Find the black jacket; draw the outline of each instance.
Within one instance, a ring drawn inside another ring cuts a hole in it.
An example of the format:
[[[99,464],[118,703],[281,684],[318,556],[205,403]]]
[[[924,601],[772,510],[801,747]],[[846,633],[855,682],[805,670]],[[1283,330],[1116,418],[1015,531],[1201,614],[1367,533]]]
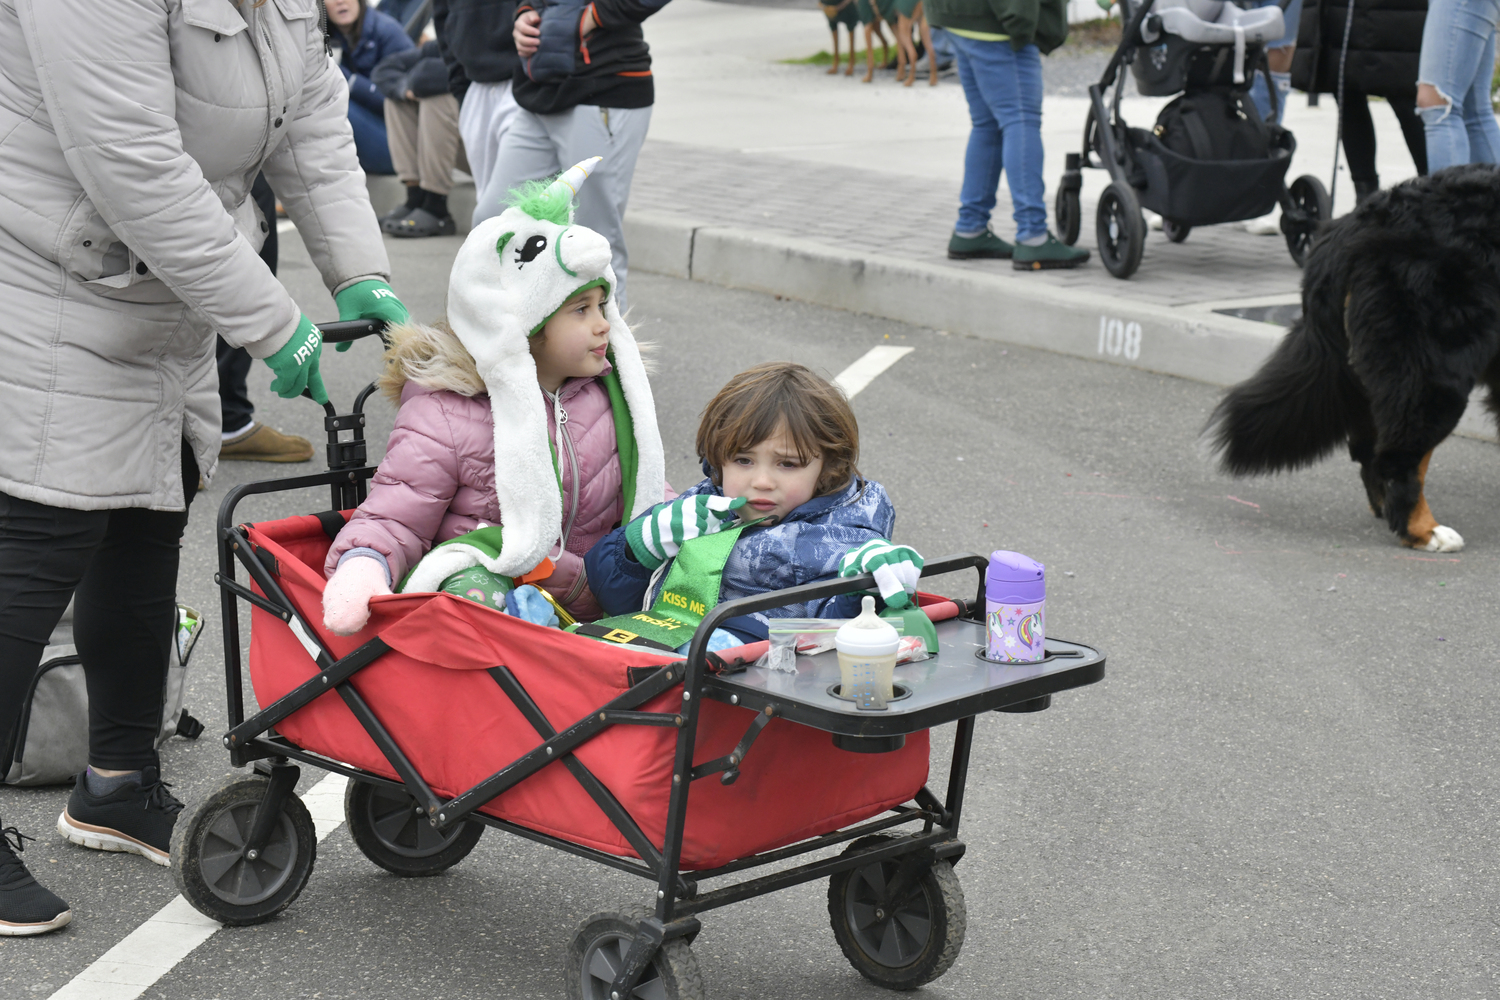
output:
[[[516,11],[516,0],[434,0],[432,10],[434,25],[443,60],[448,72],[448,89],[461,101],[471,82],[500,83],[511,79],[519,66],[512,33]]]
[[[1357,0],[1349,28],[1348,51],[1344,68],[1346,86],[1373,95],[1404,98],[1415,94],[1422,37],[1428,0]],[[1292,70],[1292,86],[1308,92],[1336,93],[1338,84],[1340,59],[1349,7],[1346,0],[1304,0]]]
[[[523,0],[516,13],[534,9],[542,16],[540,48],[523,65],[515,78],[513,94],[520,107],[537,114],[560,113],[580,104],[614,108],[641,108],[655,103],[650,54],[640,23],[666,5],[667,0]],[[578,30],[585,11],[591,9],[599,27],[586,38],[580,40]]]
[[[387,99],[405,99],[406,92],[411,91],[418,99],[448,92],[448,76],[436,42],[428,42],[419,49],[412,49],[387,56],[376,66],[371,75],[372,82]]]

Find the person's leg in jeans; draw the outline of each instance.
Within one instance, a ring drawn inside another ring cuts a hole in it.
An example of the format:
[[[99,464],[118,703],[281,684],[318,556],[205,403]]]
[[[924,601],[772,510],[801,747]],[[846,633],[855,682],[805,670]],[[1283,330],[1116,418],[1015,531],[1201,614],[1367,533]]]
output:
[[[1267,46],[1266,57],[1271,73],[1271,81],[1276,87],[1277,105],[1273,116],[1266,79],[1262,72],[1256,71],[1250,90],[1252,100],[1264,121],[1273,124],[1279,123],[1284,117],[1286,103],[1290,95],[1291,84],[1290,73],[1300,23],[1303,0],[1292,0],[1283,12],[1284,35]],[[1251,7],[1264,7],[1278,4],[1280,0],[1257,0]]]
[[[971,120],[971,131],[966,147],[963,179],[960,191],[960,204],[954,235],[966,240],[977,239],[989,229],[1003,166],[1003,132],[976,79],[977,67],[968,53],[969,40],[954,37],[958,74],[965,96]],[[1010,246],[1006,244],[1005,249],[1008,257]],[[950,257],[954,251],[950,245]]]
[[[384,118],[356,103],[351,101],[348,108],[348,116],[354,136],[358,161],[361,167],[367,174],[390,175],[395,172],[390,153]]]
[[[1491,98],[1491,90],[1496,54],[1496,26],[1492,19],[1487,39],[1480,53],[1479,66],[1464,102],[1464,121],[1469,140],[1470,162],[1493,164],[1500,162],[1500,125],[1497,125]]]
[[[568,112],[544,118],[553,137],[559,163],[563,169],[596,155],[604,157],[578,192],[575,222],[600,233],[609,240],[617,286],[613,294],[622,313],[627,309],[628,251],[623,234],[623,216],[627,206],[638,155],[647,133],[652,111],[652,107],[625,109],[580,105]]]
[[[983,41],[955,36],[954,41],[969,69],[964,88],[968,98],[971,90],[986,107],[1000,134],[999,154],[1011,196],[1017,244],[1046,239],[1045,183],[1042,176],[1043,152],[1040,129],[1042,88],[1039,50],[1030,45],[1016,53],[1007,42]],[[992,168],[981,164],[981,180],[987,181]],[[978,121],[973,112],[973,98],[970,98],[971,120]],[[974,220],[964,220],[968,232]],[[993,193],[986,200],[993,206]]]
[[[505,200],[509,191],[530,180],[537,180],[554,175],[572,163],[561,165],[551,134],[537,114],[518,108],[512,118],[499,147],[490,180],[477,200],[472,222],[476,227],[487,219],[501,214],[507,206]]]
[[[1424,29],[1419,64],[1417,107],[1424,126],[1429,171],[1471,162],[1493,162],[1500,147],[1500,134],[1488,105],[1488,88],[1494,64],[1495,19],[1500,13],[1500,4],[1493,0],[1431,0]],[[1482,93],[1483,102],[1472,96]]]

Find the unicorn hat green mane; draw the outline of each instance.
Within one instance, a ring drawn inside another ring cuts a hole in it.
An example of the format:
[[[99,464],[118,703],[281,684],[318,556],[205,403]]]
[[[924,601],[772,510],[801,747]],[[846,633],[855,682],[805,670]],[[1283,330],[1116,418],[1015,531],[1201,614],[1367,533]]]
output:
[[[652,393],[635,340],[617,308],[609,242],[600,234],[572,223],[572,199],[600,158],[596,156],[571,168],[549,184],[530,185],[517,194],[510,208],[473,229],[454,260],[448,294],[448,322],[460,341],[474,358],[494,413],[496,486],[504,538],[499,551],[449,543],[433,551],[416,567],[404,590],[435,590],[445,577],[475,564],[513,578],[533,570],[561,541],[563,503],[549,435],[547,411],[528,342],[569,299],[591,286],[604,288],[612,371],[603,378],[617,381],[626,412],[616,411],[617,429],[625,414],[633,427],[635,460],[634,497],[627,497],[623,516],[627,521],[662,500],[665,470]]]

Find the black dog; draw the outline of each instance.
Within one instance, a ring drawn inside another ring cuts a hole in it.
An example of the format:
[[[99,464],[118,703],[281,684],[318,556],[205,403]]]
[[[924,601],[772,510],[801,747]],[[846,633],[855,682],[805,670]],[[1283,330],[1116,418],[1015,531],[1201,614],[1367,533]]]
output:
[[[1206,430],[1226,472],[1238,476],[1295,469],[1319,461],[1345,441],[1358,464],[1372,511],[1386,520],[1405,545],[1427,551],[1456,551],[1464,545],[1460,534],[1433,518],[1422,492],[1431,451],[1454,430],[1478,381],[1489,386],[1488,408],[1500,418],[1500,169],[1472,165],[1448,169],[1374,195],[1353,213],[1325,227],[1308,257],[1302,292],[1303,315],[1256,375],[1230,390],[1210,419]]]

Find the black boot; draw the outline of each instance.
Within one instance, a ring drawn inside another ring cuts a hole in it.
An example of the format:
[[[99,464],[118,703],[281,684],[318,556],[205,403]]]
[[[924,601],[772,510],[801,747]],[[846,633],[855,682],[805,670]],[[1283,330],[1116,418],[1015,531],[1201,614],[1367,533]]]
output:
[[[37,882],[17,856],[24,848],[24,841],[34,838],[24,837],[14,826],[0,831],[0,936],[25,936],[41,934],[60,928],[71,921],[71,911],[65,902]]]
[[[1369,180],[1361,180],[1357,179],[1353,181],[1356,197],[1356,205],[1363,204],[1368,198],[1379,190],[1379,181],[1378,176]]]

